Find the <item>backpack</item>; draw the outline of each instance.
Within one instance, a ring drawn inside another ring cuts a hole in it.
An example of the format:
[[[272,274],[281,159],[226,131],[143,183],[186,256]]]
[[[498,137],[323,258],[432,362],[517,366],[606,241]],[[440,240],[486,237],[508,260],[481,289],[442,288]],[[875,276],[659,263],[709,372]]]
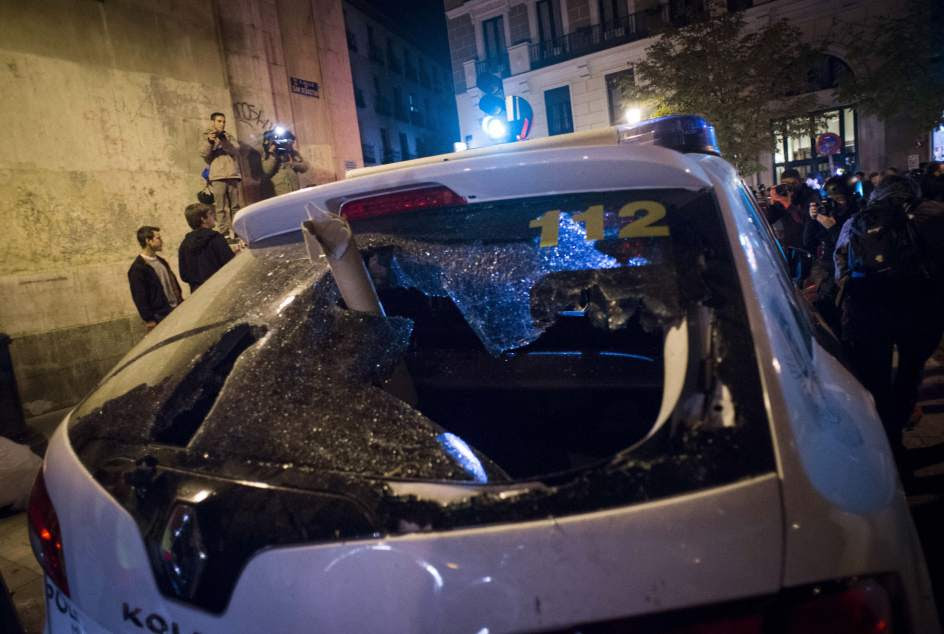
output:
[[[887,203],[869,206],[851,219],[848,253],[848,264],[851,277],[873,281],[897,281],[918,276],[927,276],[924,252],[913,221],[906,208],[895,204]]]

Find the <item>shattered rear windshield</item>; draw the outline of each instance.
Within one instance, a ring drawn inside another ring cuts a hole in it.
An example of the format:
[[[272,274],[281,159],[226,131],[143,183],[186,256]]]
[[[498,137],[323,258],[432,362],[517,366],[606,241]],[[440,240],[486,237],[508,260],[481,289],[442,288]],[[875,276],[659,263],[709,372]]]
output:
[[[107,441],[178,446],[192,461],[218,465],[234,461],[312,472],[333,472],[392,479],[442,480],[486,484],[545,478],[628,460],[660,461],[710,482],[770,467],[770,452],[762,447],[741,464],[716,460],[718,450],[745,457],[744,445],[768,444],[753,352],[737,280],[717,209],[709,193],[674,190],[637,190],[532,198],[399,214],[355,223],[356,240],[387,317],[360,314],[345,308],[325,262],[308,263],[300,244],[253,250],[201,311],[199,323],[168,325],[176,338],[133,357],[74,414],[73,443]],[[688,358],[668,364],[669,335],[686,325]],[[719,463],[705,467],[698,459],[708,456]]]

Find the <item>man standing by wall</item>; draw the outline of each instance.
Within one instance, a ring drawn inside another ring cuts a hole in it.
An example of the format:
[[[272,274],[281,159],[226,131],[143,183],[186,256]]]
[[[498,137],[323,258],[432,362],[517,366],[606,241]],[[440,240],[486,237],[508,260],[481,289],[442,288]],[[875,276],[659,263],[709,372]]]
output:
[[[219,215],[219,232],[225,236],[229,236],[232,224],[232,218],[241,206],[239,187],[241,178],[238,161],[239,151],[238,143],[234,137],[225,131],[226,120],[225,115],[219,112],[215,112],[210,115],[211,126],[205,133],[200,149],[200,154],[209,167],[208,180],[214,196],[216,209]]]
[[[151,226],[142,226],[137,231],[137,239],[142,249],[141,253],[136,257],[128,271],[128,277],[132,297],[138,311],[148,330],[152,329],[182,301],[181,289],[167,262],[156,254],[164,248],[159,228]]]
[[[216,223],[216,211],[213,206],[200,203],[193,203],[186,208],[185,215],[188,225],[194,230],[186,235],[179,249],[179,268],[182,279],[189,284],[192,293],[220,268],[234,257],[234,253],[221,234],[214,230]]]

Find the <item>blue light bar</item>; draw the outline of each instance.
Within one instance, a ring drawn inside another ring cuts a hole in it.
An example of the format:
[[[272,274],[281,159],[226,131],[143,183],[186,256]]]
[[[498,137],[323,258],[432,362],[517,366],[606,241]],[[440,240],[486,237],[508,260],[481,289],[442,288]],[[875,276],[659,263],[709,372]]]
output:
[[[705,118],[695,115],[670,115],[643,121],[637,123],[618,126],[620,142],[659,146],[685,153],[706,153],[720,156],[714,128]]]

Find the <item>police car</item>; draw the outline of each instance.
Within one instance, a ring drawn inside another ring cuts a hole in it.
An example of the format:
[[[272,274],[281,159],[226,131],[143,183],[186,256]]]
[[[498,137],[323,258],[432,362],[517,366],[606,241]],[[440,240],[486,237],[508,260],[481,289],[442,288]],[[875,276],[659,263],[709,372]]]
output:
[[[69,416],[52,439],[28,509],[33,547],[46,573],[47,631],[170,633],[639,631],[644,632],[938,632],[939,627],[922,553],[872,399],[823,345],[765,221],[732,167],[718,155],[712,127],[697,116],[676,116],[627,126],[475,150],[353,172],[348,179],[257,203],[239,213],[234,226],[250,245],[134,348]]]

